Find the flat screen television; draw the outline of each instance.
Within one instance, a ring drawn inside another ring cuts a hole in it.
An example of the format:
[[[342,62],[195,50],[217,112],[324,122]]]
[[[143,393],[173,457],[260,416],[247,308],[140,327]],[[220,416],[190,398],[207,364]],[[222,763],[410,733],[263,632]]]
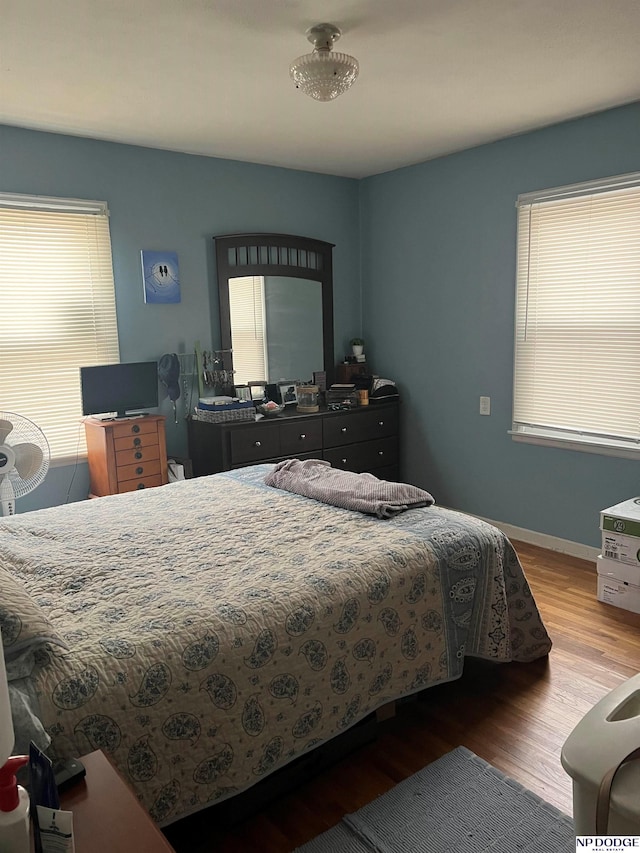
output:
[[[150,362],[126,363],[80,367],[82,410],[83,415],[103,414],[115,412],[118,418],[125,418],[129,412],[139,412],[144,409],[158,407],[158,365],[156,361]]]

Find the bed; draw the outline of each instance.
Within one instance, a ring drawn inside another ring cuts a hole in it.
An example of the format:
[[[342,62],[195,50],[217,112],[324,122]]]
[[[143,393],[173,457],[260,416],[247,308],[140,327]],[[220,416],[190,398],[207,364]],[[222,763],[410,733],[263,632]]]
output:
[[[52,757],[78,756],[99,747],[109,753],[156,822],[163,826],[245,790],[294,759],[352,727],[382,705],[460,676],[467,655],[497,661],[532,661],[549,653],[551,644],[513,547],[500,531],[481,520],[435,506],[413,509],[386,520],[328,505],[265,485],[264,478],[273,466],[259,465],[151,489],[22,514],[0,520],[0,621],[13,697],[44,731]]]

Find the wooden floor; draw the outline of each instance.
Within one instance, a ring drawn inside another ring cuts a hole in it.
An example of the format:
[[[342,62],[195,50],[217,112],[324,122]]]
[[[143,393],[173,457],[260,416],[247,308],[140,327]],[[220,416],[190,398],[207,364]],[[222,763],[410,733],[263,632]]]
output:
[[[571,814],[571,781],[560,765],[560,752],[564,741],[589,708],[620,683],[640,671],[640,616],[596,601],[595,564],[522,543],[514,542],[544,621],[554,644],[549,658],[530,664],[491,664],[469,660],[462,680],[427,690],[419,699],[399,705],[396,716],[380,724],[378,738],[239,826],[221,832],[208,825],[206,837],[188,845],[192,853],[211,851],[218,853],[286,853],[337,823],[344,814],[355,810],[451,749],[462,744],[565,812]]]

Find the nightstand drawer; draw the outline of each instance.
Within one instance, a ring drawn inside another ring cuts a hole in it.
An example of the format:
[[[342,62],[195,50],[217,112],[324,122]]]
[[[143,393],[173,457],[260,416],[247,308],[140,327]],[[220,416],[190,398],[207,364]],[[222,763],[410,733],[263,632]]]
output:
[[[398,414],[397,409],[388,409],[376,411],[374,406],[368,412],[357,412],[325,418],[323,426],[323,442],[325,447],[335,447],[354,442],[368,441],[377,438],[395,435],[398,430]]]
[[[119,493],[124,493],[126,492],[159,486],[163,484],[163,480],[162,475],[159,473],[155,475],[118,482],[117,491]]]
[[[156,429],[152,432],[147,432],[139,434],[131,434],[119,438],[115,438],[113,443],[116,453],[126,450],[144,447],[154,446],[158,444],[158,434]]]
[[[154,419],[145,420],[145,418],[138,418],[134,420],[127,420],[117,424],[112,427],[112,432],[114,439],[118,439],[130,436],[134,437],[148,433],[157,434],[157,425]]]
[[[130,465],[138,464],[142,462],[146,463],[155,460],[159,460],[160,456],[160,451],[158,443],[151,445],[128,449],[116,452],[116,466],[119,468]]]
[[[279,425],[275,424],[264,425],[260,424],[259,426],[233,430],[230,435],[231,455],[231,463],[234,467],[239,465],[276,457],[280,455]]]
[[[376,468],[398,465],[398,446],[397,437],[393,436],[383,439],[328,449],[323,452],[323,458],[331,463],[332,467],[357,472],[371,471],[375,473]]]
[[[322,422],[317,419],[303,419],[289,423],[279,423],[280,439],[280,448],[279,455],[286,457],[290,455],[296,457],[309,452],[322,449]]]
[[[159,457],[158,459],[145,462],[138,462],[132,465],[128,465],[119,467],[117,473],[119,485],[125,481],[137,478],[147,477],[152,475],[159,474],[161,469]]]

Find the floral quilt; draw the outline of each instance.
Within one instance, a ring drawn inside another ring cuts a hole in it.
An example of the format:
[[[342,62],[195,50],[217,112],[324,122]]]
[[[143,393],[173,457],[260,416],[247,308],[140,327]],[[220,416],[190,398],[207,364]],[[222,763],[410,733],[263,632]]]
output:
[[[466,655],[501,661],[530,661],[547,654],[552,646],[514,550],[503,534],[488,523],[436,506],[414,509],[388,520],[330,506],[264,485],[270,466],[260,465],[147,490],[18,515],[0,521],[0,622],[8,658],[36,643],[35,666],[30,677],[38,702],[37,713],[51,740],[51,756],[78,756],[98,748],[108,752],[160,826],[245,789],[303,753],[337,735],[385,703],[460,676]]]

